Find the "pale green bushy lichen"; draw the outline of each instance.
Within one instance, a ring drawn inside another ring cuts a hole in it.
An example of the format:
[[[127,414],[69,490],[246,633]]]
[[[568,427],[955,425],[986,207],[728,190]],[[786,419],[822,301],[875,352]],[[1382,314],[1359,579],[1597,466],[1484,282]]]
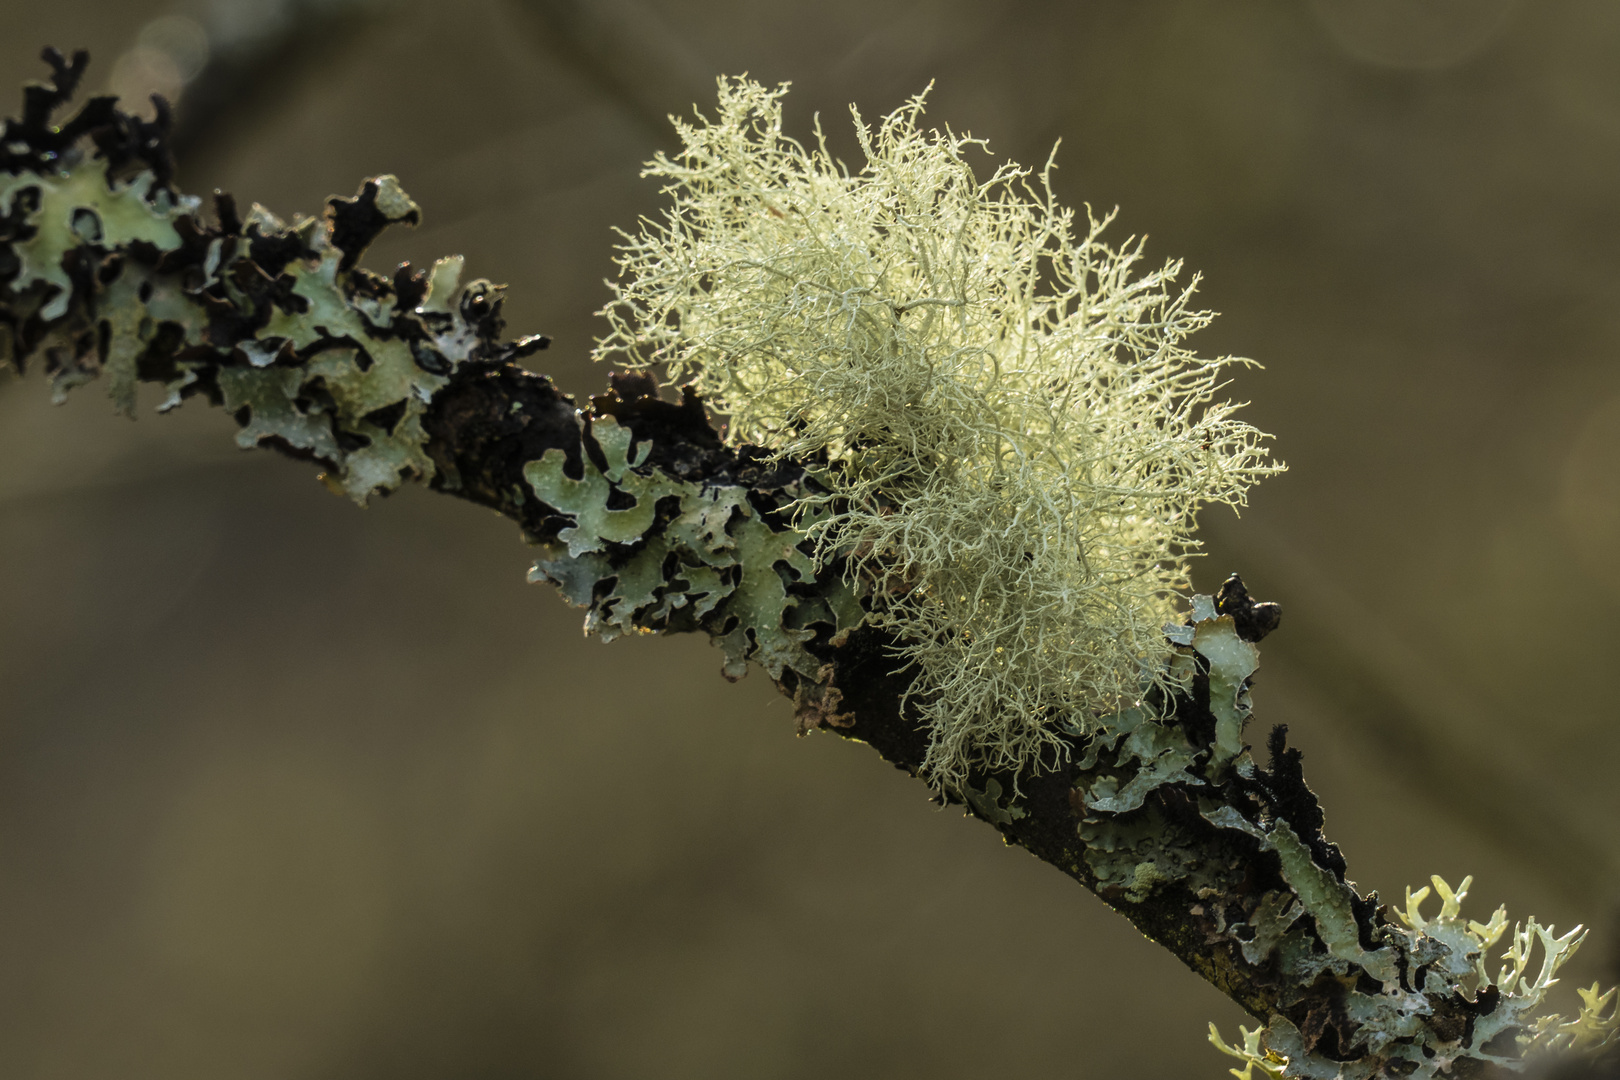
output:
[[[666,180],[673,208],[623,243],[610,331],[597,354],[692,382],[732,419],[728,437],[806,459],[825,458],[825,494],[807,494],[800,511],[824,511],[805,527],[823,561],[837,552],[872,598],[873,616],[905,641],[901,658],[919,669],[913,693],[932,729],[923,773],[935,783],[959,788],[971,766],[1018,770],[1059,740],[1059,720],[1087,725],[1131,702],[1168,654],[1160,627],[1174,617],[1199,505],[1242,502],[1248,485],[1271,470],[1254,431],[1213,400],[1231,360],[1201,360],[1180,344],[1211,317],[1190,307],[1192,288],[1172,289],[1179,263],[1138,275],[1140,242],[1113,249],[1100,239],[1106,219],[1077,221],[1051,194],[1050,166],[1036,174],[1009,164],[981,182],[965,157],[977,140],[920,130],[921,96],[871,130],[856,118],[865,164],[855,172],[781,134],[781,91],[722,79],[718,119],[676,124],[686,148],[674,159],[659,156],[647,171]]]

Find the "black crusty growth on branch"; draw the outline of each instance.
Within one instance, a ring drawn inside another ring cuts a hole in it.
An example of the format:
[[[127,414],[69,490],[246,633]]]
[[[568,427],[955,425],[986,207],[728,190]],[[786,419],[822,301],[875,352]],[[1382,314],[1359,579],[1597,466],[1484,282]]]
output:
[[[536,576],[556,581],[601,630],[705,631],[726,645],[731,675],[752,659],[794,700],[801,724],[869,745],[898,768],[915,774],[927,745],[885,632],[859,623],[859,603],[834,564],[815,571],[784,507],[814,482],[804,466],[754,447],[725,445],[690,388],[672,402],[648,376],[619,374],[585,409],[517,361],[546,346],[544,337],[504,338],[500,285],[459,282],[459,259],[383,277],[358,267],[363,251],[385,228],[420,215],[390,176],[367,180],[353,198],[331,198],[323,217],[285,224],[258,207],[245,216],[221,193],[208,213],[174,187],[165,107],[148,123],[97,97],[61,123],[52,122],[79,84],[87,58],[46,51],[52,81],[27,87],[22,118],[7,121],[0,143],[0,364],[41,366],[59,393],[101,376],[126,410],[138,381],[167,389],[166,409],[198,397],[231,412],[241,441],[319,464],[329,485],[362,502],[411,478],[509,516],[545,553]],[[1216,702],[1223,673],[1200,634],[1222,634],[1230,649],[1249,649],[1279,625],[1278,606],[1254,601],[1235,574],[1177,638],[1184,688],[1124,736],[1069,736],[1066,750],[1016,774],[976,772],[965,789],[942,793],[1019,846],[1078,881],[1265,1024],[1273,1062],[1300,1076],[1480,1075],[1490,1061],[1513,1063],[1526,1022],[1504,1012],[1507,989],[1441,977],[1449,946],[1390,920],[1376,898],[1357,894],[1281,725],[1271,732],[1269,769],[1219,747],[1221,715],[1247,711],[1248,672]]]

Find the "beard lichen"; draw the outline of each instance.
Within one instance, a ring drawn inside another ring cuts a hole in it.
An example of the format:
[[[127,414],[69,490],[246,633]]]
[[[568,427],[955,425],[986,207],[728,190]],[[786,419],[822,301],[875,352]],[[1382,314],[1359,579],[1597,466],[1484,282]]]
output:
[[[912,697],[932,732],[923,772],[933,784],[960,789],[971,768],[1020,770],[1062,744],[1062,729],[1089,729],[1138,698],[1170,653],[1161,627],[1177,618],[1200,505],[1241,505],[1252,482],[1282,467],[1268,460],[1260,434],[1215,398],[1228,368],[1249,361],[1199,358],[1181,344],[1213,316],[1190,305],[1196,283],[1176,289],[1177,261],[1140,274],[1141,240],[1110,247],[1100,237],[1111,216],[1079,219],[1053,197],[1051,160],[1037,172],[1008,163],[981,181],[966,157],[982,140],[921,129],[922,94],[872,128],[853,115],[865,165],[853,172],[830,155],[818,123],[813,149],[782,133],[781,89],[722,78],[717,118],[675,123],[685,149],[651,161],[644,174],[664,179],[674,205],[619,245],[619,278],[596,356],[691,383],[730,419],[728,438],[819,463],[821,488],[799,501],[798,520],[823,566],[839,559],[877,621],[903,642],[896,660],[917,670]]]

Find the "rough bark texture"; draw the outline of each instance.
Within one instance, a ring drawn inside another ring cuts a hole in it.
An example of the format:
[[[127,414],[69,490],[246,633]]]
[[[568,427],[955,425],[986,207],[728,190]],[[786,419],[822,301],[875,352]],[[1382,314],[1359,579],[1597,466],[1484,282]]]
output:
[[[40,358],[58,393],[105,374],[116,402],[128,409],[136,380],[167,386],[170,407],[197,396],[232,411],[244,446],[263,445],[321,464],[331,486],[361,501],[411,478],[510,516],[544,552],[534,574],[557,582],[600,632],[702,630],[722,640],[734,676],[752,659],[795,701],[801,722],[869,745],[898,768],[916,773],[927,743],[885,631],[861,620],[863,604],[835,564],[816,569],[784,509],[812,482],[802,464],[723,442],[691,391],[671,403],[646,376],[618,376],[587,410],[514,362],[546,344],[542,337],[503,341],[499,286],[459,283],[459,259],[419,274],[404,265],[390,281],[356,268],[364,248],[389,224],[415,221],[418,210],[387,176],[365,182],[356,198],[331,200],[325,218],[284,224],[257,208],[244,222],[227,196],[217,198],[213,222],[170,186],[165,114],[147,125],[97,98],[58,128],[50,115],[70,97],[85,62],[48,53],[55,81],[28,88],[23,118],[8,122],[0,148],[0,363]],[[1089,889],[1269,1027],[1247,1055],[1251,1070],[1289,1076],[1477,1076],[1490,1062],[1514,1067],[1540,995],[1525,981],[1491,981],[1457,912],[1402,927],[1346,880],[1344,858],[1321,834],[1323,815],[1280,726],[1270,733],[1270,769],[1257,768],[1241,741],[1256,643],[1279,624],[1277,606],[1255,602],[1235,576],[1175,632],[1178,695],[1123,715],[1101,736],[1070,735],[1066,752],[1017,774],[975,774],[963,790],[940,793]]]

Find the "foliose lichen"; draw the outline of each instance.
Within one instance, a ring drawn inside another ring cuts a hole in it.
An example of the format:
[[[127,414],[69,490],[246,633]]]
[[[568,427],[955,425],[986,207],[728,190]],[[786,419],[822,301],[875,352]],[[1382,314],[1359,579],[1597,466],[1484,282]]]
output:
[[[327,485],[363,504],[413,478],[457,491],[463,482],[450,458],[436,458],[424,423],[437,396],[464,369],[492,369],[546,345],[539,335],[502,343],[502,288],[481,280],[463,284],[463,259],[452,255],[414,274],[407,263],[388,280],[358,265],[368,246],[387,226],[418,223],[421,212],[391,175],[368,179],[354,198],[331,198],[325,216],[285,222],[257,203],[243,219],[228,196],[217,198],[214,222],[205,221],[200,200],[175,191],[164,141],[167,113],[150,125],[97,98],[60,126],[50,114],[69,99],[87,61],[47,51],[56,78],[30,88],[24,119],[7,121],[0,160],[0,362],[20,366],[40,355],[59,401],[70,390],[105,375],[116,409],[133,416],[138,382],[159,383],[165,411],[199,396],[225,408],[239,424],[239,446],[270,446],[323,464]],[[570,408],[531,459],[516,462],[515,502],[540,508],[542,555],[531,577],[556,581],[571,600],[588,606],[587,628],[608,637],[632,630],[705,629],[724,646],[726,675],[737,679],[752,659],[792,689],[806,723],[839,723],[837,696],[805,642],[847,633],[862,617],[861,603],[843,583],[819,583],[806,538],[776,504],[804,493],[803,486],[768,493],[739,482],[694,482],[644,464],[649,444],[631,461],[632,433],[609,416],[583,417]],[[709,432],[702,406],[693,398],[697,425]]]
[[[1620,1043],[1620,1014],[1614,990],[1582,989],[1574,1016],[1545,1012],[1547,991],[1586,935],[1579,928],[1559,936],[1532,918],[1516,927],[1494,972],[1487,961],[1509,926],[1504,908],[1483,923],[1464,919],[1460,910],[1472,878],[1454,890],[1442,878],[1407,896],[1396,926],[1374,916],[1377,900],[1362,897],[1345,877],[1342,857],[1320,837],[1321,814],[1313,798],[1296,792],[1298,758],[1274,731],[1270,773],[1257,768],[1242,740],[1259,651],[1244,637],[1224,590],[1221,597],[1195,596],[1187,623],[1165,628],[1174,649],[1167,681],[1185,696],[1177,718],[1190,719],[1189,701],[1206,701],[1210,724],[1198,730],[1136,708],[1111,717],[1076,760],[1074,797],[1084,861],[1098,894],[1116,904],[1145,905],[1174,890],[1197,899],[1193,909],[1212,954],[1257,969],[1275,984],[1266,1025],[1242,1029],[1239,1045],[1229,1045],[1211,1028],[1211,1042],[1243,1063],[1232,1075],[1347,1080],[1465,1075],[1461,1062],[1519,1069],[1542,1054],[1570,1050],[1594,1052]],[[1197,821],[1229,837],[1245,837],[1272,867],[1269,878],[1210,857],[1216,849]],[[1425,916],[1423,903],[1437,893],[1440,912]]]
[[[732,680],[742,677],[753,658],[777,681],[790,669],[811,680],[822,678],[823,663],[804,649],[816,622],[844,632],[860,621],[861,608],[847,588],[836,584],[825,596],[789,587],[814,581],[815,569],[801,533],[765,523],[740,486],[709,487],[642,469],[648,446],[632,457],[632,435],[611,417],[595,419],[590,429],[606,467],[588,466],[578,481],[565,474],[566,455],[554,449],[524,467],[524,475],[537,496],[573,519],[543,551],[529,576],[557,584],[572,603],[589,608],[585,629],[609,641],[623,633],[701,624],[712,626],[726,656],[723,672]],[[660,530],[651,529],[662,502],[668,520]]]
[[[440,261],[419,303],[399,311],[400,292],[353,264],[355,252],[336,243],[338,223],[357,213],[374,215],[381,226],[418,218],[418,210],[390,175],[369,180],[354,199],[334,199],[327,219],[302,218],[288,225],[257,205],[243,224],[209,231],[197,221],[198,201],[155,186],[152,171],[122,181],[99,156],[68,152],[46,170],[0,175],[0,216],[6,220],[19,267],[9,286],[13,316],[7,337],[41,333],[28,350],[43,352],[58,401],[72,388],[106,374],[115,408],[132,416],[138,377],[158,375],[169,393],[160,408],[170,410],[197,393],[212,398],[237,417],[242,447],[271,442],[326,464],[330,484],[361,503],[410,479],[434,476],[420,422],[428,402],[456,365],[479,351],[487,335],[478,318],[498,306],[499,289],[483,281],[459,288],[459,259]],[[189,276],[170,271],[190,253],[198,264]]]
[[[1471,878],[1454,891],[1438,876],[1430,878],[1443,903],[1439,914],[1425,918],[1420,909],[1431,889],[1407,890],[1405,910],[1398,913],[1406,930],[1393,930],[1409,960],[1419,965],[1411,972],[1394,973],[1377,993],[1359,986],[1346,990],[1342,1006],[1345,1017],[1366,1034],[1365,1054],[1352,1062],[1333,1060],[1311,1052],[1294,1022],[1277,1015],[1264,1028],[1240,1028],[1241,1046],[1228,1045],[1211,1024],[1209,1041],[1244,1065],[1230,1072],[1241,1080],[1252,1080],[1254,1075],[1321,1080],[1363,1080],[1392,1075],[1427,1078],[1451,1075],[1460,1061],[1485,1062],[1516,1069],[1556,1051],[1595,1052],[1615,1044],[1620,1035],[1613,989],[1601,993],[1598,986],[1578,990],[1580,1005],[1573,1017],[1541,1012],[1546,994],[1585,936],[1580,927],[1559,936],[1532,918],[1516,926],[1493,979],[1488,970],[1488,955],[1507,929],[1506,910],[1500,907],[1486,924],[1463,919],[1459,911]],[[1453,1002],[1474,1008],[1456,1008],[1457,1021],[1448,1025],[1442,1007]],[[1537,945],[1541,963],[1533,972]]]

